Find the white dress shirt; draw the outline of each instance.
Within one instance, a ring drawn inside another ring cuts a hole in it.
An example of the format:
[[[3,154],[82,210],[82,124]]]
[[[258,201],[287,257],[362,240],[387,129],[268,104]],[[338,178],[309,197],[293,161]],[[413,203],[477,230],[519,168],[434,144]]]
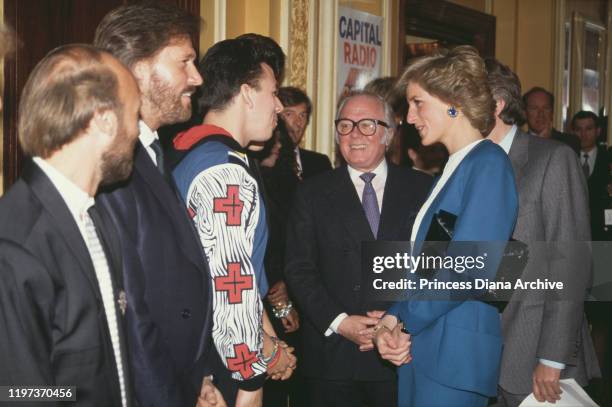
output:
[[[379,208],[382,209],[384,190],[388,172],[388,166],[384,158],[379,165],[374,170],[369,171],[377,175],[372,180],[372,185],[375,191]],[[363,192],[365,185],[365,181],[359,177],[365,172],[360,171],[349,166],[347,166],[350,178],[355,188],[360,201],[362,201]],[[329,336],[333,333],[336,333],[340,323],[349,315],[343,312],[334,319],[325,333],[325,336]]]
[[[97,236],[93,236],[98,241],[92,244],[92,237],[87,231],[88,221],[90,229],[93,225],[87,211],[95,203],[94,198],[80,188],[50,164],[40,157],[33,157],[33,160],[47,176],[55,187],[64,201],[77,225],[80,233],[84,241],[93,264],[103,302],[108,327],[119,378],[120,390],[123,407],[127,405],[126,398],[123,366],[120,347],[113,286],[107,259]]]
[[[79,229],[84,241],[86,241],[85,223],[82,215],[94,204],[94,198],[90,196],[67,178],[59,171],[40,157],[34,157],[33,160],[47,176],[58,191],[66,204]]]
[[[511,148],[513,142],[516,135],[517,130],[517,126],[513,125],[506,135],[504,137],[498,144],[508,155]]]

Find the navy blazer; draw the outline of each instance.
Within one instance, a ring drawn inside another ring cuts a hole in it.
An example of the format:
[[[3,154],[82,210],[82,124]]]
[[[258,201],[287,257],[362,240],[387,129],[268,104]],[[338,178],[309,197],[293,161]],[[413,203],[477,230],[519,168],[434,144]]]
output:
[[[203,377],[208,371],[206,364],[213,358],[209,355],[211,340],[212,306],[210,276],[206,260],[198,238],[184,207],[171,186],[162,176],[141,144],[137,143],[135,154],[134,171],[128,182],[100,195],[98,199],[111,215],[121,236],[125,285],[128,303],[128,339],[134,376],[135,392],[140,405],[195,405]]]
[[[502,346],[500,318],[496,308],[479,301],[414,301],[408,300],[394,304],[388,313],[398,316],[412,336],[412,349],[414,369],[445,386],[491,396],[496,394]],[[467,154],[435,198],[422,220],[416,236],[416,246],[425,239],[434,214],[442,210],[457,216],[452,240],[478,242],[488,241],[501,242],[510,239],[517,216],[518,200],[511,162],[502,148],[485,139],[477,145]],[[402,372],[403,366],[400,370],[400,387]]]

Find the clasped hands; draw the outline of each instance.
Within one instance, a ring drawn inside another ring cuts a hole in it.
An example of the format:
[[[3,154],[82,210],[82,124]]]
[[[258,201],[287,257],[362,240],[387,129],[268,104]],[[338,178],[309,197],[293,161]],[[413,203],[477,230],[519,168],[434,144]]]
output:
[[[267,374],[274,380],[287,380],[292,374],[296,367],[297,359],[293,354],[294,348],[282,341],[276,338],[273,338],[266,333],[264,333],[264,355],[267,357],[271,356],[274,351],[275,345],[275,341],[278,345],[277,351],[280,355],[277,362],[271,363],[268,365]]]
[[[367,311],[366,316],[356,315],[351,315],[343,319],[338,328],[338,333],[358,345],[361,352],[372,350],[376,346],[382,358],[389,361],[397,366],[410,362],[412,358],[410,354],[410,345],[411,347],[410,335],[402,332],[402,327],[398,322],[397,318],[391,315],[384,315],[384,311]]]

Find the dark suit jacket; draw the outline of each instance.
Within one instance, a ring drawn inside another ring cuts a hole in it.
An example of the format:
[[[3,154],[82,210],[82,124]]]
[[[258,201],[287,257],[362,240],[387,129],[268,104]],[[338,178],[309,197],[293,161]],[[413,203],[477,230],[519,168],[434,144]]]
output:
[[[36,164],[28,162],[22,176],[0,201],[0,319],[0,385],[69,385],[77,387],[76,398],[79,406],[121,406],[120,389],[115,361],[103,304],[92,261],[79,229],[62,197],[46,175]],[[120,248],[114,244],[112,222],[103,216],[102,221],[106,226],[106,234],[99,230],[114,284],[115,299],[120,291]],[[123,319],[117,306],[117,317],[123,361],[128,405],[132,405],[127,354],[124,337]]]
[[[532,390],[532,373],[540,358],[567,364],[560,378],[572,377],[582,385],[586,385],[589,379],[600,374],[583,310],[583,301],[578,299],[584,298],[591,279],[589,261],[583,253],[573,252],[571,242],[584,242],[590,240],[586,183],[577,158],[568,147],[556,141],[540,139],[518,131],[512,144],[509,155],[514,170],[519,199],[519,213],[513,235],[514,239],[527,243],[531,248],[528,261],[521,278],[527,280],[545,276],[554,281],[563,281],[573,301],[563,301],[545,296],[538,290],[516,291],[502,314],[502,328],[504,340],[500,378],[500,386],[506,391],[517,394],[529,394]],[[533,250],[539,242],[559,241],[564,255],[542,260],[543,250]]]
[[[395,370],[379,359],[377,351],[360,352],[357,345],[337,334],[324,336],[332,321],[341,313],[365,315],[370,310],[363,300],[361,292],[361,242],[375,240],[346,166],[304,181],[298,188],[288,224],[285,273],[287,282],[305,317],[302,326],[302,332],[304,344],[302,366],[306,376],[332,380],[394,380]],[[389,164],[378,235],[379,240],[409,240],[414,219],[430,188],[432,181],[428,175],[406,168],[402,168]]]
[[[121,234],[126,292],[128,297],[128,337],[133,366],[136,396],[141,405],[194,405],[206,370],[204,364],[214,359],[208,352],[211,341],[212,302],[209,272],[204,254],[185,209],[171,187],[158,171],[142,145],[138,142],[135,153],[134,171],[128,183],[100,195],[99,200],[109,212]]]
[[[318,174],[322,172],[328,171],[332,169],[331,163],[327,155],[304,149],[301,148],[299,149],[302,166],[302,177],[305,179]]]
[[[591,218],[591,224],[592,240],[597,241],[602,240],[606,240],[606,232],[604,229],[604,212],[609,198],[607,190],[608,183],[610,182],[610,172],[609,167],[610,161],[608,153],[604,147],[597,147],[597,154],[593,171],[588,179],[589,203]]]

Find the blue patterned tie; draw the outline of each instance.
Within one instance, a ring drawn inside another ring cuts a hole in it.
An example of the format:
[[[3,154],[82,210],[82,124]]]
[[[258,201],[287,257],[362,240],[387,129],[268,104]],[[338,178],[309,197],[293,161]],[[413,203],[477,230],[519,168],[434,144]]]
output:
[[[380,213],[376,193],[372,185],[372,179],[377,175],[373,173],[365,173],[359,176],[365,183],[362,198],[362,204],[369,224],[374,236],[376,237],[378,230],[380,217]]]

